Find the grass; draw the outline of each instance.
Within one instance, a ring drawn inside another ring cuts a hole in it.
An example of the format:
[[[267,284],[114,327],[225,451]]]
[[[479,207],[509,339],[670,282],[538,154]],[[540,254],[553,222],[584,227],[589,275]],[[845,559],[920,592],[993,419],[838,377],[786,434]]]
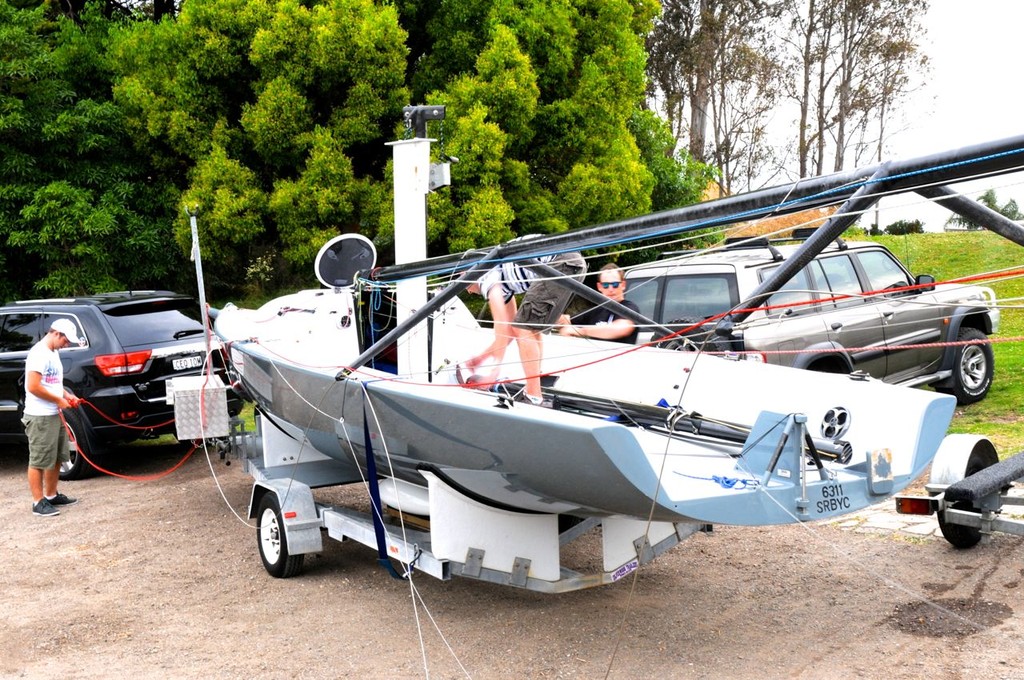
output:
[[[999,333],[994,336],[995,374],[992,388],[985,399],[975,404],[958,408],[950,432],[987,435],[993,442],[1002,459],[1024,449],[1024,420],[1016,411],[1024,401],[1024,347],[1018,338],[1024,337],[1024,278],[1018,277],[994,282],[979,282],[994,289],[1001,306],[1001,324]],[[1002,270],[1024,268],[1024,248],[992,232],[983,231],[964,233],[933,233],[902,236],[879,236],[871,239],[888,246],[916,274],[932,274],[940,281]]]

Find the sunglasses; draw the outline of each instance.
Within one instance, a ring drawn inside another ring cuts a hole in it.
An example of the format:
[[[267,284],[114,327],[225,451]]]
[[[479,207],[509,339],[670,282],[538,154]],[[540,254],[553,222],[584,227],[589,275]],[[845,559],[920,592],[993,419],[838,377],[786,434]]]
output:
[[[600,286],[605,289],[610,288],[619,288],[621,282],[616,281],[614,282],[600,282]]]

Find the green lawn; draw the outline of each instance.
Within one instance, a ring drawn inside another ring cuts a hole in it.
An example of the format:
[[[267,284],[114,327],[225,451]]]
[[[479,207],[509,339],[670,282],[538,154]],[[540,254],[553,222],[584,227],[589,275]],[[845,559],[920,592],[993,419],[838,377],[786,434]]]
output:
[[[959,408],[951,428],[952,432],[985,434],[992,440],[1002,458],[1024,449],[1024,420],[1016,411],[1024,401],[1024,349],[1021,342],[1009,339],[1024,337],[1024,310],[1021,305],[1024,294],[1024,278],[980,284],[992,286],[1000,301],[1002,314],[1000,332],[994,337],[995,371],[994,384],[988,396],[979,403]],[[965,233],[934,233],[903,236],[882,236],[871,239],[887,245],[915,274],[933,274],[938,281],[1002,270],[1024,268],[1024,248],[988,231]]]

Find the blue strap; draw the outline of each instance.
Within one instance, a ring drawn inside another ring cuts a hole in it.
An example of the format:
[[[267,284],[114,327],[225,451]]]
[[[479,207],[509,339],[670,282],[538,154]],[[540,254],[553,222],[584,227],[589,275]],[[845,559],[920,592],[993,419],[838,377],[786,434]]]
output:
[[[382,520],[382,514],[378,480],[372,445],[369,422],[367,417],[365,400],[363,406],[364,434],[364,445],[367,464],[367,472],[368,484],[371,500],[371,511],[378,550],[378,563],[387,569],[393,578],[404,580],[403,576],[396,571],[387,553],[384,527]]]
[[[690,479],[705,481],[712,481],[727,489],[734,489],[741,490],[758,486],[758,481],[754,479],[748,479],[736,478],[719,475],[713,475],[710,477],[703,477],[677,472],[675,473]]]

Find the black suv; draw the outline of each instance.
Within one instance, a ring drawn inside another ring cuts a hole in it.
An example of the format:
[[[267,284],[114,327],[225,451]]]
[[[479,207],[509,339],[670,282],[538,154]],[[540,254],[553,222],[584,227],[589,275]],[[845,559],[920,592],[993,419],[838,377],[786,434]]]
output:
[[[65,418],[88,458],[99,455],[111,444],[175,432],[173,406],[166,403],[166,381],[173,377],[202,375],[205,366],[206,342],[196,299],[167,291],[111,292],[88,297],[17,301],[0,307],[0,442],[25,442],[21,420],[25,398],[24,365],[28,350],[45,335],[55,319],[68,318],[75,324],[84,344],[60,350],[66,388],[90,403],[65,412]],[[61,479],[74,479],[93,473],[93,469],[73,445],[71,463],[61,468]],[[211,352],[215,370],[226,384],[223,358],[219,350]],[[238,414],[242,402],[229,390],[229,413]]]

